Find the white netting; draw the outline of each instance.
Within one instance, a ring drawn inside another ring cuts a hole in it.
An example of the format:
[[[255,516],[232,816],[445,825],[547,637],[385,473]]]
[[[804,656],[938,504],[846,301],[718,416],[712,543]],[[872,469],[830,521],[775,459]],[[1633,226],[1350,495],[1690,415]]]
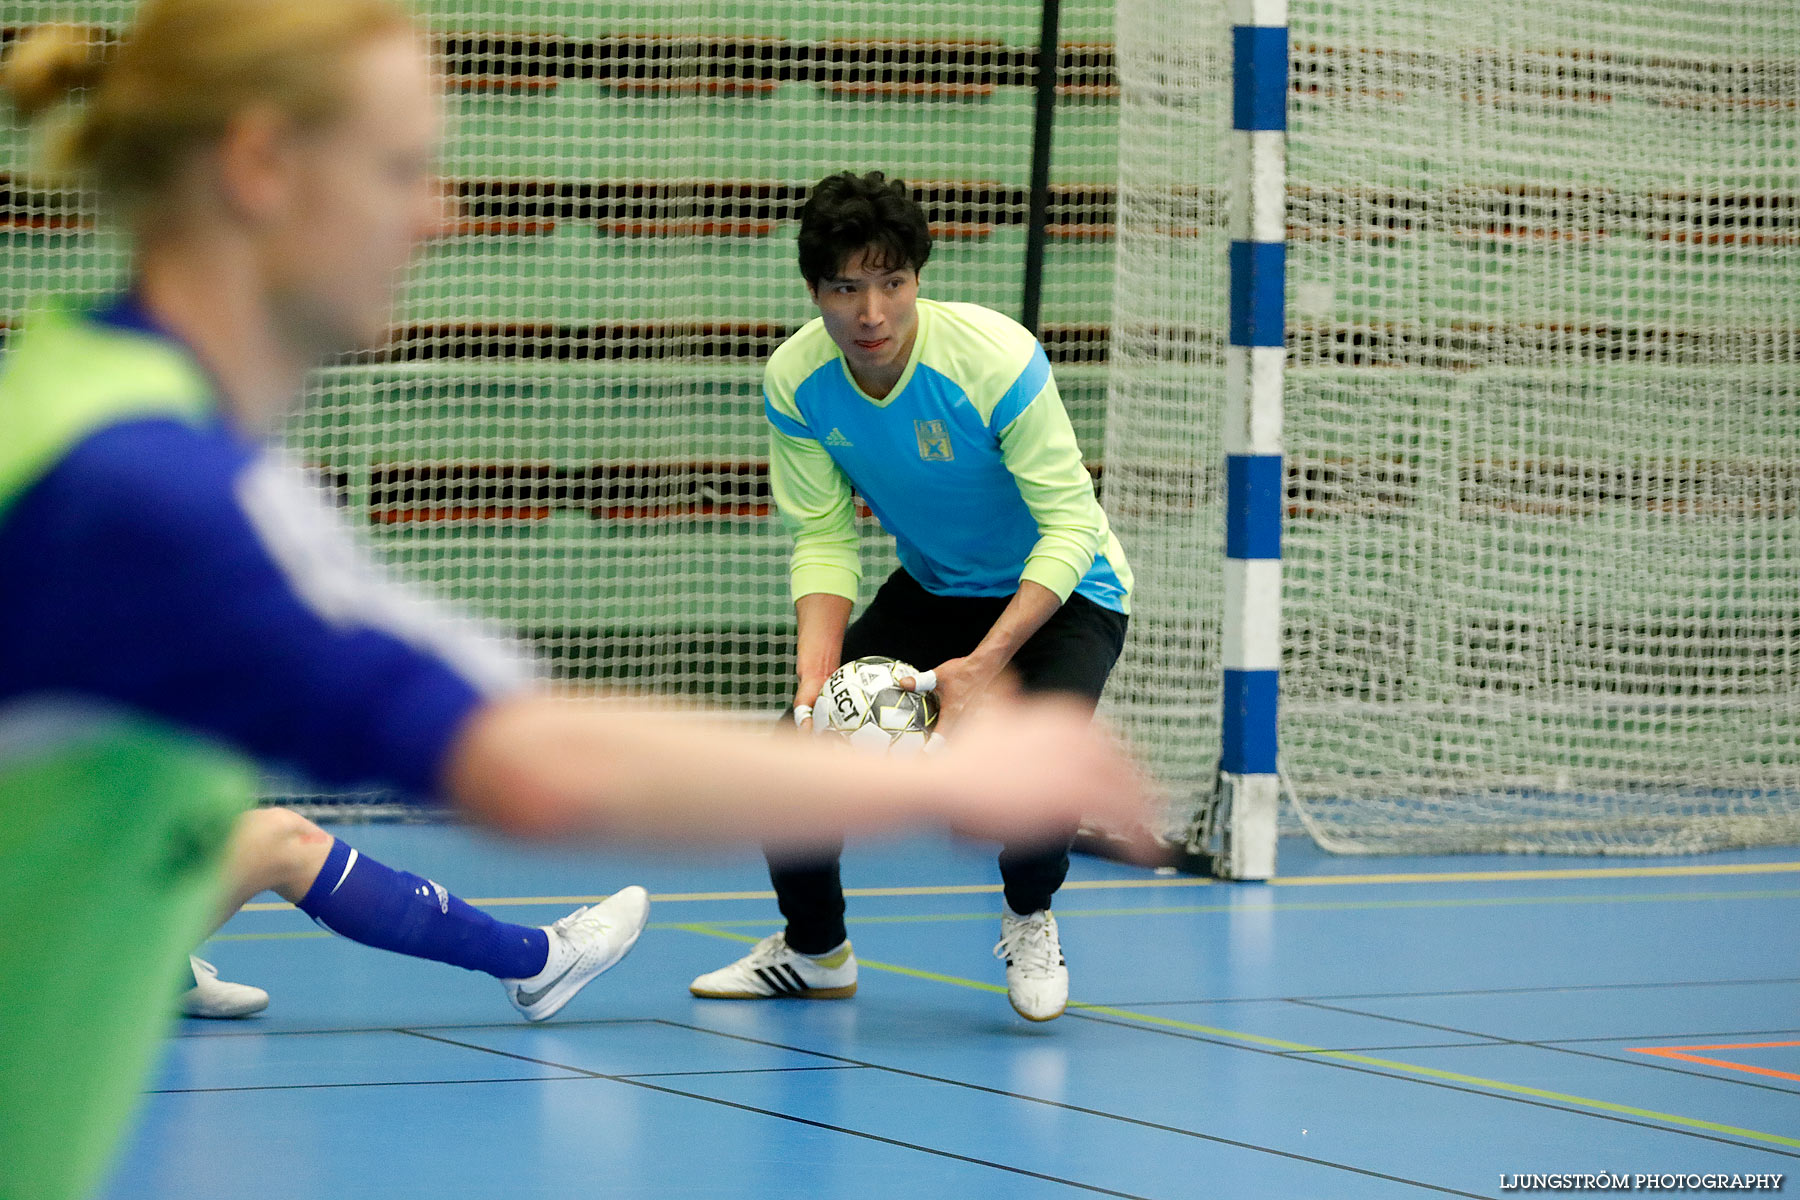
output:
[[[1787,0],[1294,3],[1291,24],[1286,574],[1282,754],[1309,831],[1336,849],[1673,851],[1800,838],[1800,226],[1800,10]],[[1107,441],[1107,500],[1143,581],[1115,707],[1189,801],[1211,784],[1216,728],[1224,156],[1223,13],[1179,14],[1152,0],[1121,0],[1118,35],[1122,82],[1120,261]]]
[[[1223,600],[1223,353],[1226,340],[1226,170],[1230,116],[1230,32],[1222,3],[1176,4],[1121,0],[1117,30],[1121,149],[1118,168],[1117,275],[1111,330],[1103,501],[1136,575],[1131,626],[1124,655],[1109,684],[1108,709],[1171,790],[1169,824],[1179,828],[1211,786],[1219,755],[1220,626]]]
[[[390,347],[320,372],[311,408],[291,425],[290,442],[342,497],[347,512],[409,572],[536,644],[564,680],[626,683],[749,710],[778,710],[791,689],[792,611],[786,588],[787,542],[768,506],[760,374],[766,354],[813,313],[794,262],[795,217],[807,186],[829,171],[883,169],[917,187],[940,239],[923,279],[925,294],[1020,313],[1040,8],[1037,1],[877,0],[847,8],[793,0],[428,0],[416,6],[440,44],[451,120],[444,170],[458,207],[456,227],[411,273]],[[1066,2],[1042,321],[1058,377],[1089,457],[1101,451],[1105,333],[1112,279],[1109,227],[1115,150],[1109,2]],[[0,132],[0,316],[15,321],[33,294],[102,293],[120,284],[125,267],[117,240],[93,230],[91,198],[31,187],[23,132]],[[40,21],[75,20],[117,33],[130,23],[130,2],[30,3],[8,5],[4,39]],[[869,521],[865,569],[870,591],[893,566],[891,546]]]

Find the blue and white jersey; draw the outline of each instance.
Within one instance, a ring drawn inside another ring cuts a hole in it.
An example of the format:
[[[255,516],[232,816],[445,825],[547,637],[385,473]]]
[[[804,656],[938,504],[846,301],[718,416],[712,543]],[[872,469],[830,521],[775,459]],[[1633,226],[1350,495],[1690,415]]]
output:
[[[0,761],[34,738],[66,739],[119,708],[163,721],[325,784],[387,786],[422,798],[437,793],[448,750],[470,715],[489,698],[529,685],[536,673],[527,655],[497,640],[480,636],[378,568],[323,492],[295,462],[241,434],[214,412],[202,420],[167,412],[127,413],[79,438],[0,512]],[[88,319],[96,325],[164,338],[128,301]]]

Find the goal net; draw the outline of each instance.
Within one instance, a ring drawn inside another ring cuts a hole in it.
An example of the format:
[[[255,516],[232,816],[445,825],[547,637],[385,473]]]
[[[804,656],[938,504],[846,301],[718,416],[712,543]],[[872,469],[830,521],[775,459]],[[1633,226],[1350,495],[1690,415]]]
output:
[[[1321,844],[1337,850],[1667,852],[1800,839],[1800,72],[1800,10],[1785,0],[1311,3],[1290,6],[1286,479],[1281,759],[1299,818]],[[1140,577],[1130,657],[1115,681],[1114,708],[1188,804],[1210,787],[1218,741],[1223,346],[1231,39],[1223,7],[1120,0],[1117,39],[1121,84],[1119,262],[1106,445],[1106,500]]]

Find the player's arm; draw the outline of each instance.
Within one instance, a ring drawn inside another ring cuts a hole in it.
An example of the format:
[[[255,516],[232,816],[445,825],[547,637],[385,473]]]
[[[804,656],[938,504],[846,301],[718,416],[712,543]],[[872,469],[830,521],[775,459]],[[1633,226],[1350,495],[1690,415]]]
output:
[[[1108,525],[1055,382],[1042,362],[1042,386],[1015,411],[997,409],[994,416],[1002,457],[1038,527],[1039,538],[1029,553],[1021,575],[1022,582],[1035,582],[1055,595],[1059,604],[1070,596],[1106,545]]]
[[[1127,763],[1097,737],[1085,737],[1078,711],[1048,704],[1024,709],[932,763],[872,763],[809,740],[777,739],[714,719],[648,711],[643,700],[576,702],[547,695],[507,656],[477,643],[391,582],[368,573],[336,514],[284,472],[244,463],[169,421],[98,435],[13,508],[0,528],[0,550],[41,569],[38,586],[0,591],[10,616],[35,636],[14,641],[2,683],[26,686],[28,694],[70,694],[105,700],[326,782],[385,785],[424,798],[448,799],[484,823],[524,836],[790,842],[932,822],[1000,838],[1049,832],[1090,805],[1141,807],[1143,793]]]
[[[797,725],[803,730],[811,728],[811,710],[826,681],[842,660],[842,647],[853,604],[849,598],[827,592],[815,592],[797,597],[795,603],[797,622],[796,687],[794,699]]]
[[[784,738],[695,716],[657,715],[591,702],[519,696],[485,706],[466,724],[446,764],[445,792],[457,805],[481,822],[519,836],[719,844],[742,841],[805,847],[835,836],[880,833],[929,823],[999,840],[1052,836],[1090,814],[1114,828],[1129,828],[1144,817],[1143,783],[1092,725],[1085,707],[1062,698],[996,702],[966,721],[955,743],[942,754],[868,759],[831,740]]]
[[[1017,592],[971,655],[939,665],[934,672],[942,703],[941,727],[948,728],[982,695],[1025,642],[1047,623],[1090,569],[1106,537],[1106,523],[1042,348],[1034,346],[1028,365],[992,413],[1002,457],[1038,527],[1040,537],[1028,555]]]
[[[790,564],[790,580],[796,607],[798,633],[794,703],[802,725],[828,677],[841,661],[842,644],[861,574],[853,497],[849,482],[800,419],[797,409],[770,396],[764,402],[771,427],[769,449],[772,496],[794,543]]]
[[[1064,600],[1041,584],[1022,579],[1019,588],[974,651],[968,655],[935,665],[927,680],[940,697],[939,732],[946,733],[954,729],[1010,663],[1016,653],[1060,608]],[[918,687],[918,680],[901,679],[901,685],[910,689]]]

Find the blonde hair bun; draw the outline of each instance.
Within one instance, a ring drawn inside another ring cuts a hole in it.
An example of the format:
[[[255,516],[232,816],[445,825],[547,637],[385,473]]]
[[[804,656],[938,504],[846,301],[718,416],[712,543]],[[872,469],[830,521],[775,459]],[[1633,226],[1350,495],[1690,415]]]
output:
[[[42,118],[41,176],[47,183],[91,185],[101,203],[120,216],[168,195],[173,181],[198,152],[218,139],[236,114],[258,104],[272,106],[298,126],[315,126],[335,118],[347,101],[345,63],[364,43],[391,31],[412,31],[413,25],[398,0],[142,0],[132,27],[120,37],[101,28],[76,24],[44,25],[27,31],[0,72],[0,84],[24,118]],[[52,113],[82,87],[81,104]]]
[[[102,51],[106,40],[101,30],[77,25],[55,24],[39,26],[26,32],[14,46],[0,70],[0,88],[4,88],[17,111],[29,121],[68,99],[73,91],[97,84],[106,64]]]

